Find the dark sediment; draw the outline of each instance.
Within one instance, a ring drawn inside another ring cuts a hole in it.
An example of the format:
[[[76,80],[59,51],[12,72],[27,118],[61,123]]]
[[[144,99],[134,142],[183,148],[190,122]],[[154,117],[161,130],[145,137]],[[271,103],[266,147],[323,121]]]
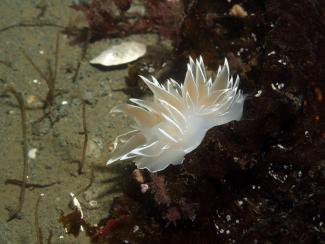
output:
[[[269,0],[262,3],[258,1],[249,2],[243,1],[242,5],[249,14],[245,19],[223,16],[232,4],[225,3],[194,1],[183,23],[182,38],[178,51],[179,55],[197,55],[202,53],[211,68],[222,62],[222,56],[228,56],[231,66],[241,77],[243,90],[248,95],[245,106],[243,119],[239,122],[234,122],[211,129],[200,146],[187,156],[183,166],[170,167],[157,175],[148,178],[148,183],[154,190],[141,195],[140,189],[132,187],[128,192],[129,199],[117,199],[112,211],[114,217],[123,208],[129,216],[123,227],[117,228],[105,237],[111,241],[126,240],[138,242],[169,243],[324,243],[325,177],[325,108],[324,104],[325,78],[325,30],[324,1],[279,1]],[[139,226],[139,230],[131,233],[126,230],[135,225]],[[238,55],[237,52],[241,47],[245,48]],[[215,46],[220,47],[221,53]]]

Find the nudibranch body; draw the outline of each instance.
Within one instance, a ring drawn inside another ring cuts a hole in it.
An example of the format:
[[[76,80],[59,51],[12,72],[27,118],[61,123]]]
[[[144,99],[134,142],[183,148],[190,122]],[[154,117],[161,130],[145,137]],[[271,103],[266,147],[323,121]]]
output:
[[[122,112],[130,116],[136,122],[133,126],[134,130],[117,137],[114,142],[114,150],[107,164],[120,160],[132,159],[138,168],[146,168],[151,172],[156,172],[164,169],[171,164],[176,165],[182,163],[186,154],[192,151],[199,146],[208,130],[213,127],[227,123],[234,120],[240,120],[242,116],[245,97],[238,88],[239,84],[239,77],[237,76],[235,80],[230,75],[228,62],[225,60],[224,65],[220,67],[214,80],[207,77],[206,70],[201,57],[194,61],[190,58],[187,68],[184,83],[180,85],[175,80],[171,79],[167,80],[166,85],[161,85],[153,76],[151,81],[143,77],[141,77],[153,93],[153,101],[146,101],[138,99],[130,99],[132,104],[126,104],[115,107],[111,112]]]

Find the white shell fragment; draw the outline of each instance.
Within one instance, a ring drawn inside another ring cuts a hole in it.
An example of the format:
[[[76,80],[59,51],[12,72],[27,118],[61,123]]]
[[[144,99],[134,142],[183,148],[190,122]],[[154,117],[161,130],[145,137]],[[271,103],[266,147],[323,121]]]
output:
[[[71,192],[70,195],[72,198],[73,206],[79,211],[81,216],[80,218],[83,219],[84,216],[83,211],[81,205],[79,201],[75,195],[75,194]],[[80,227],[81,232],[82,231],[84,231],[84,229],[82,225]]]
[[[141,57],[145,55],[146,51],[146,45],[142,43],[131,41],[127,41],[129,42],[122,42],[121,44],[115,45],[112,46],[101,53],[101,54],[90,61],[91,64],[96,64],[106,66],[113,66],[117,65],[126,64],[136,60]]]
[[[37,148],[33,148],[29,150],[28,153],[28,157],[31,159],[36,159],[36,155],[38,150]]]
[[[71,192],[70,195],[72,198],[74,207],[76,207],[78,211],[79,211],[81,215],[81,220],[83,217],[83,213],[81,205],[79,201],[76,197],[74,193]]]

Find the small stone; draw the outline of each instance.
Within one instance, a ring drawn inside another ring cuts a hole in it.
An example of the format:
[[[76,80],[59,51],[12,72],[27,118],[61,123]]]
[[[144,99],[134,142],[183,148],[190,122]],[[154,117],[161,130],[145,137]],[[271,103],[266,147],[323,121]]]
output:
[[[133,227],[133,233],[137,232],[140,228],[138,227],[140,226],[136,225]]]
[[[230,10],[229,14],[233,16],[242,18],[247,17],[247,13],[244,8],[240,5],[238,4],[234,4]]]
[[[92,201],[89,201],[89,204],[90,206],[96,208],[94,207],[98,207],[98,202],[94,200],[90,200]]]
[[[231,221],[231,216],[230,215],[226,215],[226,219],[228,222]]]
[[[135,169],[132,173],[132,178],[139,183],[142,184],[144,183],[144,178],[141,170],[137,169]]]
[[[39,97],[33,95],[29,95],[28,97],[27,95],[26,101],[27,107],[32,108],[40,108],[44,107],[44,102],[38,98]]]
[[[143,194],[147,192],[149,189],[149,185],[147,184],[141,184],[140,187],[141,187],[141,191]]]
[[[253,96],[257,97],[260,97],[262,94],[262,90],[258,90],[256,94]]]

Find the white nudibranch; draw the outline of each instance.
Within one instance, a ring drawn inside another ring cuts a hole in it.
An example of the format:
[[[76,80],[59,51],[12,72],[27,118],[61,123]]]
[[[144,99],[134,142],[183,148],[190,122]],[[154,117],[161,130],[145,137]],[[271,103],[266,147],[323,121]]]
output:
[[[238,88],[239,84],[239,76],[234,81],[230,74],[227,59],[225,59],[224,65],[219,67],[217,74],[213,82],[211,78],[208,79],[202,57],[201,57],[194,62],[191,57],[188,64],[184,83],[180,85],[175,80],[171,79],[167,80],[166,85],[161,85],[153,76],[151,81],[143,77],[141,77],[153,93],[153,101],[146,101],[138,99],[129,99],[134,104],[124,104],[113,108],[112,112],[122,112],[128,115],[135,121],[134,130],[121,135],[116,138],[113,145],[114,149],[110,158],[106,164],[110,164],[118,160],[134,159],[133,160],[139,169],[146,168],[151,172],[156,172],[164,169],[171,164],[176,165],[182,163],[186,154],[192,151],[199,146],[208,130],[213,127],[227,123],[234,120],[240,120],[242,116],[243,108],[245,97]]]

